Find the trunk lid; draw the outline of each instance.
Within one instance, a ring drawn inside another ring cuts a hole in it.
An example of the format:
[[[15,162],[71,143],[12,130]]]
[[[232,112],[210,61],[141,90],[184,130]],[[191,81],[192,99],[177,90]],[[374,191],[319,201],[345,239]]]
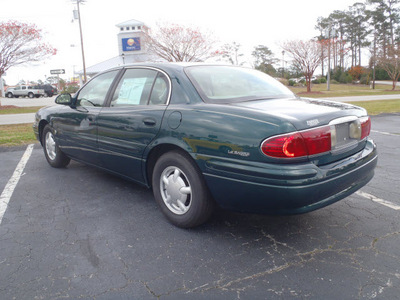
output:
[[[295,98],[291,99],[281,99],[252,101],[233,104],[233,105],[256,110],[264,114],[281,118],[291,123],[300,132],[306,132],[315,128],[325,126],[330,126],[332,136],[332,149],[328,152],[308,156],[309,159],[318,165],[324,165],[344,158],[360,151],[365,147],[366,139],[361,137],[362,126],[360,120],[364,120],[367,114],[365,109],[348,104],[316,99],[310,99]]]
[[[265,100],[236,103],[232,105],[261,111],[267,114],[285,119],[291,123],[298,131],[328,124],[335,119],[348,116],[354,116],[359,117],[367,115],[366,111],[362,108],[348,104],[330,101],[316,99],[298,98],[291,99],[283,99]]]

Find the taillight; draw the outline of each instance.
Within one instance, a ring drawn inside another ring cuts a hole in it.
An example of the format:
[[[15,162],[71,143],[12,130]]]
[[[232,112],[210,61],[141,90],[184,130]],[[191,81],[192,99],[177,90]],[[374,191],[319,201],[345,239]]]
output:
[[[335,130],[328,126],[318,128],[301,132],[296,132],[269,138],[262,143],[261,148],[263,153],[268,156],[282,158],[292,158],[318,154],[330,151],[332,146],[331,130]]]
[[[269,138],[263,141],[261,145],[261,149],[264,154],[271,157],[282,158],[292,158],[301,157],[319,154],[343,148],[351,144],[355,140],[362,140],[370,134],[371,126],[371,120],[369,116],[359,118],[355,117],[346,117],[333,120],[329,125],[312,129],[275,136]],[[347,134],[344,130],[347,125]]]
[[[290,134],[273,137],[268,139],[263,142],[261,148],[263,153],[269,156],[283,158],[304,156],[307,155],[307,151],[306,146],[302,137],[299,133],[293,133],[295,134]]]
[[[327,126],[319,128],[302,132],[301,133],[306,143],[308,151],[308,155],[312,155],[330,151],[332,146],[331,137],[331,131],[335,129],[330,126]]]
[[[369,116],[368,116],[360,119],[361,125],[361,140],[369,136],[371,128],[371,120]]]

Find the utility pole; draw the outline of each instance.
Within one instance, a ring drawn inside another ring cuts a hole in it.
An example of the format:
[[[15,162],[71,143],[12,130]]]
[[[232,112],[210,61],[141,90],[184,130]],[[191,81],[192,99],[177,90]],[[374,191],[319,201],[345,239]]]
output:
[[[83,79],[83,83],[86,83],[87,79],[86,73],[85,58],[84,51],[83,38],[81,21],[80,12],[80,3],[83,3],[87,0],[74,0],[72,1],[76,1],[77,7],[78,17],[80,33],[81,47],[82,56],[83,68],[84,75]]]

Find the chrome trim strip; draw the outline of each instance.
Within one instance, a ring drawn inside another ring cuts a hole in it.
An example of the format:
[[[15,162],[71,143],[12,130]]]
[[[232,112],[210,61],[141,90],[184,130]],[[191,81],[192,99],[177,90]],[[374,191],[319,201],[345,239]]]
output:
[[[334,125],[350,122],[357,120],[359,118],[356,116],[345,116],[347,117],[342,117],[335,119],[330,122],[329,121],[329,125]]]

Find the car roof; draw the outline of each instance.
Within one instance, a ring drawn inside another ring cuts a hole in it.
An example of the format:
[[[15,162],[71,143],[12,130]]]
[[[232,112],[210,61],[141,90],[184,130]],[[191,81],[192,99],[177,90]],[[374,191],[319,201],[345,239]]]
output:
[[[194,62],[146,62],[142,63],[135,63],[127,64],[106,70],[105,72],[112,70],[116,70],[124,68],[137,67],[151,67],[156,68],[167,71],[170,70],[182,70],[187,67],[198,66],[227,66],[226,64],[216,63]]]

